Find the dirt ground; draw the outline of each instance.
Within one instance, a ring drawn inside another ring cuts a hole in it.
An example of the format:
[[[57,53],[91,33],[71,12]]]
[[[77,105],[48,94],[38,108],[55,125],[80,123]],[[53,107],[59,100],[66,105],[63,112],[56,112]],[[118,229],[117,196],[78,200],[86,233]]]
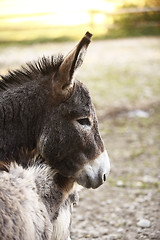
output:
[[[160,239],[160,190],[159,186],[160,180],[160,131],[160,109],[154,106],[147,111],[151,111],[152,119],[137,119],[137,117],[131,118],[126,115],[128,114],[118,114],[108,118],[107,122],[108,126],[111,130],[107,135],[103,134],[103,137],[109,153],[111,162],[111,172],[107,182],[97,190],[83,190],[80,194],[80,200],[79,205],[75,208],[73,216],[73,229],[72,231],[73,239],[86,239],[117,240],[121,239],[125,240],[144,239],[142,240]],[[144,219],[148,221],[149,226],[145,226]],[[100,123],[104,124],[103,120],[100,119]],[[141,219],[141,226],[137,226],[140,222]]]
[[[79,193],[80,199],[78,206],[74,207],[72,226],[72,240],[76,239],[123,240],[160,240],[160,38],[135,38],[133,39],[127,39],[104,41],[93,42],[88,52],[88,56],[82,69],[78,75],[81,80],[86,83],[89,88],[95,104],[99,121],[100,131],[105,143],[111,162],[111,171],[106,183],[102,186],[95,190],[84,189]],[[74,43],[58,44],[47,44],[22,47],[15,46],[0,49],[0,74],[5,74],[8,69],[13,69],[26,62],[44,55],[48,55],[59,52],[65,53],[73,47]]]

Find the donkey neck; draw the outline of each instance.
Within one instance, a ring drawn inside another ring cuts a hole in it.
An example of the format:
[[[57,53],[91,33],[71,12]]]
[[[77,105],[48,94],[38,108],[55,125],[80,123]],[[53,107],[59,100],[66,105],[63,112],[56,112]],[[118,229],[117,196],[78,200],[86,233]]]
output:
[[[0,101],[0,159],[5,161],[7,159],[16,159],[18,162],[18,151],[22,148],[31,151],[36,147],[36,138],[42,123],[46,105],[46,101],[48,92],[48,89],[44,89],[43,86],[36,81],[27,82],[21,86],[16,87],[8,89],[1,94]]]

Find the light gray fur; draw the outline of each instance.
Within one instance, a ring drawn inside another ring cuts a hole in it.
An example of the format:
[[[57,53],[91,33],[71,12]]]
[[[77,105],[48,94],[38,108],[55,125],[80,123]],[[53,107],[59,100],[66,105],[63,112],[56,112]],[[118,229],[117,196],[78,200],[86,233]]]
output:
[[[65,194],[65,196],[54,181],[54,175],[49,166],[44,165],[36,166],[25,169],[20,166],[16,164],[11,164],[9,172],[4,171],[0,172],[0,240],[65,240],[70,239],[69,233],[70,221],[70,208],[72,204],[72,198]],[[55,232],[54,223],[56,227],[60,223],[58,221],[59,217],[61,220],[61,212],[68,212],[69,219],[66,227],[61,225],[64,223],[60,222],[61,226],[58,227],[58,229],[65,229],[64,233]]]

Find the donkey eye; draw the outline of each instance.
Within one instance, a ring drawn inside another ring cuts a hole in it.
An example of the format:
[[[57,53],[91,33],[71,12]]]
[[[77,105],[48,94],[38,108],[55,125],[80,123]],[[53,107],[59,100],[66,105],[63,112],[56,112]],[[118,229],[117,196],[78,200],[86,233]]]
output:
[[[91,125],[91,123],[89,119],[87,118],[80,118],[82,119],[77,119],[77,122],[82,125],[92,126]]]

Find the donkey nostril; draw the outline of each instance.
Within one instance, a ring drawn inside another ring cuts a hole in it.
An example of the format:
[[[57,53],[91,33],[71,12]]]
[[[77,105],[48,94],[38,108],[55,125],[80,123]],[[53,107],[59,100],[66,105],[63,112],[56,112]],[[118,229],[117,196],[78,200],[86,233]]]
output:
[[[104,183],[106,180],[106,175],[104,173],[103,178]]]

